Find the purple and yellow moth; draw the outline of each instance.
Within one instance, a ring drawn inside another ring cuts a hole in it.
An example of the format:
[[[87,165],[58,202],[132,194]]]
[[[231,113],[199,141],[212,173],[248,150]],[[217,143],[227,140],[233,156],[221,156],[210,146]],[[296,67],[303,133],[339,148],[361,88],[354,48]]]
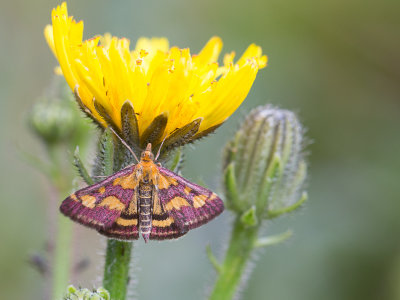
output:
[[[140,231],[146,243],[149,239],[160,240],[177,238],[185,234],[191,229],[201,226],[220,214],[224,208],[222,200],[213,192],[189,181],[169,170],[155,163],[154,155],[151,151],[151,144],[148,144],[146,150],[142,152],[139,162],[115,173],[98,183],[79,190],[65,199],[60,206],[61,212],[75,221],[88,227],[96,229],[99,233],[108,237],[123,240],[134,240],[139,238]]]

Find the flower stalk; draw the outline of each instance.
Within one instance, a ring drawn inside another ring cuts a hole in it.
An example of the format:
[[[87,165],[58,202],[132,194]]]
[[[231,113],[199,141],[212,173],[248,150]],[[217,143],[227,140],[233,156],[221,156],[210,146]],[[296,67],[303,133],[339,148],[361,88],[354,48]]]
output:
[[[52,284],[53,288],[52,293],[52,299],[59,299],[63,294],[69,282],[71,267],[71,256],[72,228],[73,224],[66,218],[60,214],[57,214],[57,221],[56,225],[57,231],[55,235],[53,259],[52,260]],[[57,198],[61,198],[70,193],[72,187],[70,182],[72,181],[72,177],[67,177],[62,173],[63,168],[61,164],[59,156],[60,152],[57,146],[52,144],[47,145],[49,155],[51,162],[51,181],[57,192]]]
[[[212,293],[209,298],[211,300],[226,300],[233,299],[236,293],[237,286],[240,284],[242,276],[253,251],[255,243],[257,242],[258,236],[259,226],[254,226],[246,229],[246,225],[238,217],[234,222],[228,249],[223,262],[219,269],[218,276]]]
[[[129,281],[129,271],[132,248],[132,242],[120,241],[112,239],[108,239],[107,242],[106,255],[104,269],[103,285],[110,293],[112,299],[126,299],[127,289]],[[121,169],[121,166],[131,163],[133,161],[125,161],[127,158],[124,150],[113,135],[111,131],[106,129],[100,137],[99,144],[98,153],[96,157],[96,164],[94,170],[95,176],[109,176]],[[100,181],[102,177],[96,177],[100,180],[96,180]],[[84,169],[80,173],[85,173]]]
[[[123,300],[126,299],[127,292],[127,288],[129,283],[129,271],[132,250],[133,246],[133,242],[128,242],[111,239],[108,239],[107,242],[106,257],[104,271],[103,285],[110,293],[112,299],[119,299]]]
[[[72,227],[73,224],[66,218],[60,214],[57,217],[58,221],[57,222],[58,228],[56,236],[55,245],[53,265],[53,294],[52,299],[60,299],[64,292],[67,285],[68,285],[70,277],[71,263]]]

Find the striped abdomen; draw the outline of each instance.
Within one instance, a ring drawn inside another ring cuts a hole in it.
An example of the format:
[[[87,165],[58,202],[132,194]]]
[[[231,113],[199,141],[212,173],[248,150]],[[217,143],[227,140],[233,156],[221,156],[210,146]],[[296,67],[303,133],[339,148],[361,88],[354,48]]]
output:
[[[138,197],[139,205],[139,227],[143,237],[147,243],[149,238],[152,227],[152,192],[153,188],[152,184],[145,183],[141,182],[139,185],[139,193]]]

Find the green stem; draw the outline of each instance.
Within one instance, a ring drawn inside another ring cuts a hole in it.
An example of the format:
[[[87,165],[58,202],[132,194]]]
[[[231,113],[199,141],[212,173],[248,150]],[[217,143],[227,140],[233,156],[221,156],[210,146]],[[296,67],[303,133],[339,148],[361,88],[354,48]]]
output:
[[[54,254],[53,269],[53,295],[52,299],[61,299],[64,293],[69,282],[70,269],[71,259],[70,255],[72,235],[72,222],[67,218],[60,213],[58,215],[58,230],[56,236],[56,241]]]
[[[67,218],[60,213],[57,213],[57,231],[55,237],[52,277],[53,282],[52,299],[61,299],[69,282],[71,259],[72,226],[73,223]],[[73,179],[63,172],[63,169],[60,156],[61,150],[53,145],[47,145],[48,154],[52,163],[51,176],[52,185],[57,189],[57,197],[56,201],[58,201],[60,196],[64,196],[69,194],[71,188],[70,183]]]
[[[110,293],[111,299],[116,300],[126,300],[127,288],[129,281],[129,270],[132,247],[132,242],[125,242],[112,239],[108,239],[107,244],[105,265],[104,270],[103,285]],[[102,170],[104,175],[108,176],[117,171],[122,167],[118,162],[123,162],[124,154],[124,149],[118,146],[118,143],[113,143],[113,136],[110,130],[106,130],[103,134],[100,140],[100,146],[102,149],[102,156],[100,161],[103,165]],[[118,158],[123,158],[121,159],[114,159],[114,155]]]
[[[220,268],[215,286],[209,298],[211,300],[232,300],[236,293],[238,286],[240,283],[246,267],[247,263],[251,256],[252,251],[256,243],[258,234],[259,226],[247,227],[242,223],[239,217],[235,220],[230,242],[226,254],[224,261]]]
[[[126,299],[127,287],[129,280],[129,269],[132,246],[132,242],[126,242],[110,239],[107,242],[107,246],[105,266],[104,272],[103,285],[110,293],[112,299],[118,300],[122,300]]]

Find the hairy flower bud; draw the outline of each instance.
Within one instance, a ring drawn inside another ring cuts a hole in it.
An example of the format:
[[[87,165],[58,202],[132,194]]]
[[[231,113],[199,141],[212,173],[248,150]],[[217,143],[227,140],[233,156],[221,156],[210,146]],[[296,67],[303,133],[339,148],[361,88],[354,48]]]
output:
[[[101,287],[96,290],[91,291],[91,290],[84,288],[82,289],[78,289],[71,285],[67,288],[67,292],[64,298],[66,300],[110,300],[110,295],[108,291]]]
[[[60,143],[70,142],[72,145],[79,144],[83,146],[87,141],[90,134],[90,126],[88,120],[83,119],[80,111],[76,104],[73,96],[64,80],[58,76],[54,76],[50,86],[46,90],[43,96],[36,101],[29,114],[28,123],[34,132],[48,145],[52,145]]]
[[[298,207],[306,198],[306,194],[304,190],[304,184],[306,177],[306,165],[303,153],[303,129],[295,114],[291,111],[264,106],[255,109],[250,113],[233,139],[227,145],[225,151],[224,167],[225,171],[224,183],[226,191],[228,208],[242,215],[242,221],[250,226],[254,226],[259,219],[271,218],[292,210]]]
[[[37,133],[46,143],[56,143],[64,140],[71,136],[74,127],[75,117],[75,113],[68,104],[56,99],[52,101],[46,99],[42,99],[33,106],[30,117],[30,123],[35,133]]]

